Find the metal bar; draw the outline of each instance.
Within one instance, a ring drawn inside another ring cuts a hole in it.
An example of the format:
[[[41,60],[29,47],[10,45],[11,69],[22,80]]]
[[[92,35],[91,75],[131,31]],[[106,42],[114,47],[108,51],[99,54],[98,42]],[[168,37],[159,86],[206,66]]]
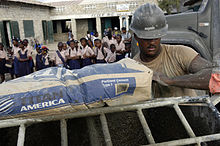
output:
[[[21,126],[20,124],[18,136],[17,146],[24,146],[25,138],[25,129],[26,129],[24,124],[22,124]]]
[[[205,102],[210,99],[207,97],[190,97],[192,98],[187,97],[181,98],[183,97],[174,97],[176,98],[157,99],[152,100],[137,104],[127,105],[111,107],[106,107],[90,109],[76,112],[60,114],[61,115],[42,116],[43,117],[31,118],[27,119],[17,118],[5,120],[0,120],[0,128],[3,128],[17,126],[23,124],[27,124],[43,122],[54,121],[63,119],[78,118],[83,117],[94,116],[99,115],[103,113],[110,113],[127,111],[136,110],[139,108],[144,109],[159,107],[182,103],[188,103],[186,102],[195,103],[205,103]]]
[[[60,124],[61,138],[61,146],[68,146],[68,141],[67,128],[67,124],[65,119],[61,119],[63,120],[60,120]]]
[[[196,137],[196,136],[188,122],[182,112],[178,105],[179,104],[176,104],[173,106],[176,112],[182,123],[190,137],[192,138]],[[200,146],[200,144],[198,141],[197,145]]]
[[[203,136],[193,138],[189,138],[177,140],[166,142],[165,142],[154,144],[144,145],[147,146],[170,146],[185,145],[195,144],[199,141],[200,142],[206,142],[220,140],[220,133],[216,134],[215,134]]]
[[[111,139],[111,137],[109,131],[107,122],[105,114],[101,114],[100,116],[100,120],[102,125],[103,132],[105,140],[107,146],[112,146],[113,145]]]
[[[143,128],[145,134],[149,143],[151,144],[155,144],[155,142],[150,129],[146,120],[141,109],[138,109],[137,112],[139,118]]]
[[[100,139],[99,136],[98,132],[95,125],[95,121],[94,121],[93,117],[88,117],[86,118],[88,129],[90,140],[90,145],[93,146],[101,146],[102,144]]]

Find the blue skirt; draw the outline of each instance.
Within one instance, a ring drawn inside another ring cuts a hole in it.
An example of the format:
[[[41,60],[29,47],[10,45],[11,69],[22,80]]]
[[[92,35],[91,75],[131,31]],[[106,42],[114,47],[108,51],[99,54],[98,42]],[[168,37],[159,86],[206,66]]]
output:
[[[90,58],[85,58],[87,59],[83,59],[82,64],[83,67],[86,66],[93,64],[92,63]]]
[[[19,62],[16,56],[14,59],[14,74],[17,75],[19,74]]]
[[[106,63],[105,60],[96,60],[96,63]]]
[[[116,55],[116,61],[120,61],[122,59],[126,57],[123,55]]]
[[[31,73],[30,66],[30,65],[29,61],[24,61],[26,62],[18,62],[19,66],[18,64],[19,71],[19,75],[18,73],[19,77],[27,75]]]
[[[80,69],[80,62],[77,60],[69,60],[68,65],[69,63],[70,70],[76,69]]]
[[[4,59],[0,61],[0,75],[4,75],[6,72],[6,67],[5,66],[6,60]]]

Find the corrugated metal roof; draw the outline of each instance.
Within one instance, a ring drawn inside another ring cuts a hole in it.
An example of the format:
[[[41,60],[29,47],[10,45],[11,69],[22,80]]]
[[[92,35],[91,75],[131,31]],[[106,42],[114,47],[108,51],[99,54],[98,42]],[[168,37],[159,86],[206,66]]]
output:
[[[52,5],[43,3],[38,1],[32,0],[7,0],[5,1],[12,2],[23,3],[35,5],[43,6],[50,7],[54,7]]]

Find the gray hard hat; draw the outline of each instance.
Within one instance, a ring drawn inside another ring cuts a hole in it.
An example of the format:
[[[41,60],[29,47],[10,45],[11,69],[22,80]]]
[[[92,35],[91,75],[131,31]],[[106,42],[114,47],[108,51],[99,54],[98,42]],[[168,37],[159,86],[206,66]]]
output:
[[[132,17],[132,22],[131,20],[130,28],[137,36],[137,37],[145,39],[151,39],[160,38],[166,35],[167,34],[168,26],[165,16],[162,10],[156,5],[147,3],[139,7],[134,13]]]

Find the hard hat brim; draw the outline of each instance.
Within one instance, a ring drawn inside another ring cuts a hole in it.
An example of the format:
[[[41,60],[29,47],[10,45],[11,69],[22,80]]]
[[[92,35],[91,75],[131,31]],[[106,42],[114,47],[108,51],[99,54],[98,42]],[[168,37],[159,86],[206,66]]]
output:
[[[134,33],[135,33],[138,38],[145,39],[153,39],[160,38],[166,35],[168,30],[168,24],[166,24],[166,26],[160,29],[151,30],[147,31],[149,30],[146,30],[142,31],[144,30],[139,30],[135,29],[130,26],[130,28],[133,32]]]

